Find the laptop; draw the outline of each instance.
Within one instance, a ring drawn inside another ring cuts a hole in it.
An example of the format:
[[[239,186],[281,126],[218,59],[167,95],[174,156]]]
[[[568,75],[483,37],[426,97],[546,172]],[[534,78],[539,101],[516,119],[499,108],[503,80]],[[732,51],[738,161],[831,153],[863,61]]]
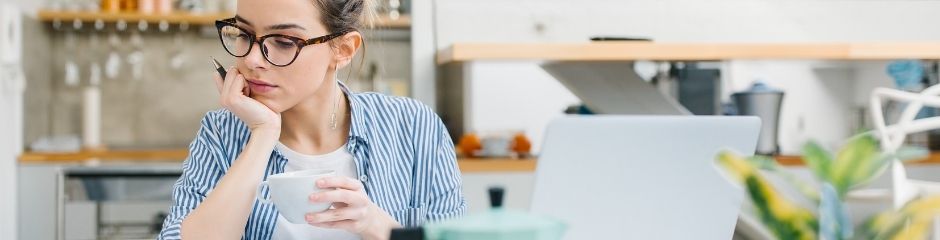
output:
[[[566,223],[568,228],[564,239],[731,239],[744,195],[744,189],[728,180],[713,162],[719,150],[729,149],[748,156],[754,153],[761,123],[758,117],[688,116],[608,116],[567,117],[554,120],[547,129],[542,152],[538,160],[531,209],[533,213],[556,218]]]

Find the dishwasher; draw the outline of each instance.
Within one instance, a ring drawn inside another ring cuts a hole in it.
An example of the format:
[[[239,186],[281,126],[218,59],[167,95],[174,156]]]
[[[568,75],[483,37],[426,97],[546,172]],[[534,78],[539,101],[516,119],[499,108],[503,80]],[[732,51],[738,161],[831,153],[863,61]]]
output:
[[[172,186],[182,173],[179,164],[158,165],[96,166],[92,167],[78,166],[63,168],[59,176],[61,197],[58,202],[57,230],[60,239],[154,239],[159,232],[171,202]]]

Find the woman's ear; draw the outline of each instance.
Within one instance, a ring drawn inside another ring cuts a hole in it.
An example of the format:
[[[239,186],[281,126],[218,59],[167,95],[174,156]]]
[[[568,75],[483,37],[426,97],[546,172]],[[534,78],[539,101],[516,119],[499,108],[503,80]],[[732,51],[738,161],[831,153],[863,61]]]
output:
[[[362,35],[357,31],[352,31],[336,39],[337,43],[334,49],[334,58],[337,64],[337,69],[342,68],[348,65],[352,60],[359,49],[362,45]]]

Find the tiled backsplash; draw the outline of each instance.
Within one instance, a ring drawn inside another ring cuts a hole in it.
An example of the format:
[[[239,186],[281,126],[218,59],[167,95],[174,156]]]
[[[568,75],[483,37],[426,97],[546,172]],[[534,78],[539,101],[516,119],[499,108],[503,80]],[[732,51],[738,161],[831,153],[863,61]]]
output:
[[[102,142],[113,148],[132,147],[185,147],[195,135],[201,118],[207,111],[218,108],[218,95],[210,78],[214,71],[209,67],[208,56],[213,56],[230,65],[233,60],[221,47],[213,32],[206,33],[197,27],[185,32],[146,32],[141,35],[144,43],[141,79],[134,79],[128,57],[134,50],[129,33],[119,34],[121,43],[115,48],[108,46],[109,31],[101,32],[94,36],[88,30],[74,35],[75,47],[67,47],[66,32],[55,30],[50,26],[33,19],[26,19],[25,38],[35,40],[25,43],[24,58],[28,84],[26,93],[25,140],[27,145],[42,137],[81,134],[82,108],[82,89],[89,84],[92,65],[97,62],[101,67],[101,100]],[[395,30],[366,31],[367,56],[360,73],[366,76],[372,63],[377,64],[378,91],[398,88],[397,94],[408,94],[399,90],[406,89],[410,73],[410,42],[407,31]],[[112,49],[118,50],[121,60],[118,76],[111,80],[105,73],[105,67]],[[66,84],[66,61],[72,61],[78,66],[79,85]],[[347,80],[349,84],[361,90],[374,90],[369,81]],[[178,68],[172,68],[170,62],[181,51],[185,60]],[[356,72],[360,59],[355,59],[352,72]],[[345,76],[348,70],[341,70],[341,79],[351,79]],[[175,42],[183,42],[181,47]]]

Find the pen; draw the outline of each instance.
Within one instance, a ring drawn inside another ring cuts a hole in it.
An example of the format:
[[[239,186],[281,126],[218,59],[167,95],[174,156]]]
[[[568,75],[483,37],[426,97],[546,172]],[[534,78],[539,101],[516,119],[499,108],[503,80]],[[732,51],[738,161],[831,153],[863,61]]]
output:
[[[223,82],[225,78],[227,74],[227,73],[224,67],[215,59],[211,57],[210,56],[211,62],[214,66],[223,80]]]

